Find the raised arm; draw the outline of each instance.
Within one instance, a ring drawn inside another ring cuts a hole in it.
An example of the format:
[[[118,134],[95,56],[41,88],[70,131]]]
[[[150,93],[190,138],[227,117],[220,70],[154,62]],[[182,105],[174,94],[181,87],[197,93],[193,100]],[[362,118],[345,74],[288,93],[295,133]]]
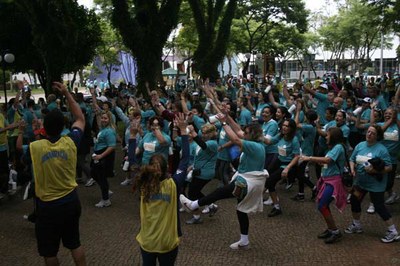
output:
[[[72,128],[79,128],[83,133],[85,126],[85,118],[79,105],[75,100],[73,96],[70,93],[65,85],[59,82],[53,82],[53,89],[57,90],[63,95],[64,95],[68,103],[68,106],[71,113],[75,119],[75,121],[72,126]]]
[[[241,148],[242,148],[242,144],[241,137],[238,136],[238,135],[231,126],[231,125],[226,122],[228,121],[226,115],[225,115],[221,113],[217,115],[217,119],[221,122],[222,126],[226,133],[232,143],[237,145]],[[240,131],[242,132],[241,129]]]

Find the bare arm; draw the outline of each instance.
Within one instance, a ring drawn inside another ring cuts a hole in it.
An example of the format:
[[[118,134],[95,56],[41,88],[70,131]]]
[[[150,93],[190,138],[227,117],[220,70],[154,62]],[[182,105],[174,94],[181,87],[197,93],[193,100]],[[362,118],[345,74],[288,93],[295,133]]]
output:
[[[69,109],[71,113],[75,119],[75,121],[72,126],[72,127],[79,128],[83,133],[85,126],[85,118],[82,112],[80,107],[73,97],[70,93],[65,85],[59,82],[53,82],[53,89],[56,89],[62,94],[66,97],[68,103]]]
[[[238,145],[241,149],[242,147],[242,142],[240,137],[235,132],[231,126],[227,124],[227,118],[226,116],[222,114],[218,114],[217,116],[218,120],[222,123],[223,128],[232,143]]]

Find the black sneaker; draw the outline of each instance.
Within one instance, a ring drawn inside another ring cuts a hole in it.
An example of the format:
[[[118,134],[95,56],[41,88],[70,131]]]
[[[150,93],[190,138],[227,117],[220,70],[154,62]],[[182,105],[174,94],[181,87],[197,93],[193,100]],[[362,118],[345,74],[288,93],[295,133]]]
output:
[[[296,194],[295,196],[291,198],[292,200],[297,201],[304,201],[305,197],[304,194]]]
[[[209,217],[213,217],[218,210],[218,206],[212,203],[212,204],[209,205]]]
[[[336,242],[340,240],[342,236],[341,232],[336,233],[336,234],[332,232],[330,236],[323,241],[327,244],[331,244]]]
[[[281,209],[278,209],[274,207],[268,215],[268,217],[274,217],[278,215],[281,215],[282,213]]]
[[[327,228],[324,232],[320,233],[317,237],[320,239],[325,239],[331,236],[332,232],[329,230]]]

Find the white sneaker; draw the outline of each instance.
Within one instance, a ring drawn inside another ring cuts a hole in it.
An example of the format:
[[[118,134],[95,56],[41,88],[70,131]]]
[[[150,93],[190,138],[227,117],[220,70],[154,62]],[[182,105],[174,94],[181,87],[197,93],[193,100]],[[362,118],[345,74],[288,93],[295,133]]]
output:
[[[179,212],[185,212],[185,208],[183,207],[182,206],[179,210]]]
[[[392,192],[390,196],[389,196],[385,202],[385,204],[389,205],[394,203],[398,196],[397,195],[395,192]]]
[[[121,181],[120,185],[125,186],[132,185],[132,179],[126,178],[122,183]]]
[[[184,208],[186,212],[190,213],[192,213],[190,212],[195,211],[190,208],[192,201],[187,198],[182,194],[181,193],[180,198],[179,198],[183,208]]]
[[[273,202],[271,197],[269,197],[268,200],[264,201],[263,204],[269,206],[273,205]]]
[[[96,182],[93,178],[90,178],[85,185],[87,187],[93,186]]]
[[[96,207],[100,208],[107,207],[111,206],[111,201],[109,200],[101,200],[99,203],[95,204],[95,208]]]
[[[393,232],[388,230],[383,238],[381,238],[381,241],[384,243],[392,243],[392,242],[400,240],[400,236],[397,232]]]
[[[375,212],[375,208],[373,203],[370,203],[370,204],[366,212],[369,214],[374,214]]]
[[[209,207],[209,205],[206,205],[202,211],[203,214],[208,214],[210,210]]]
[[[230,245],[230,248],[233,250],[237,250],[242,249],[240,250],[245,250],[249,249],[249,243],[245,245],[243,245],[242,246],[241,241],[237,241],[239,242],[236,242]]]

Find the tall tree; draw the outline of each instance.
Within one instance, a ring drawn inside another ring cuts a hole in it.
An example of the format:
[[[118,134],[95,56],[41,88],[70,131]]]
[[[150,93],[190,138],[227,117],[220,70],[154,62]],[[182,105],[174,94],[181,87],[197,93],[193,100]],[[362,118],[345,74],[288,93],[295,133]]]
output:
[[[96,14],[92,11],[88,11],[84,7],[79,5],[76,0],[20,0],[15,2],[20,10],[24,11],[31,30],[32,42],[44,64],[42,71],[37,70],[37,74],[46,94],[52,91],[52,82],[61,80],[63,74],[77,71],[83,66],[89,63],[92,59],[94,55],[96,46],[99,44],[101,32]]]
[[[111,83],[111,75],[112,71],[116,65],[120,65],[121,63],[119,58],[119,54],[123,49],[123,45],[121,37],[112,27],[108,20],[104,19],[100,19],[100,23],[102,30],[102,39],[101,43],[97,48],[97,54],[100,58],[103,65],[107,71],[107,79],[110,85]]]
[[[201,0],[188,0],[193,13],[193,17],[195,21],[199,41],[198,46],[193,56],[194,64],[194,69],[199,72],[202,77],[207,77],[214,81],[219,76],[217,68],[218,66],[223,60],[225,56],[230,35],[232,21],[234,17],[237,6],[237,0],[231,0],[227,1],[223,0],[209,0],[205,1]]]
[[[377,10],[356,0],[346,0],[346,6],[340,9],[338,14],[326,19],[325,22],[319,30],[324,49],[331,52],[331,61],[335,63],[339,68],[340,72],[346,70],[350,65],[354,65],[361,74],[371,62],[370,57],[374,50],[380,47],[380,33],[387,31],[383,28],[381,15]],[[390,38],[386,35],[384,46],[390,48]],[[351,60],[343,60],[345,52],[351,56]]]
[[[280,25],[287,26],[294,26],[298,32],[303,33],[307,30],[307,22],[308,12],[305,8],[305,3],[301,0],[272,0],[268,1],[262,0],[243,0],[238,8],[237,17],[242,23],[243,33],[242,37],[247,41],[247,45],[246,50],[241,52],[251,53],[254,50],[261,50],[262,43],[267,39],[270,32],[272,30]],[[248,58],[244,67],[244,76],[250,62],[250,58]]]
[[[145,83],[148,82],[150,87],[154,87],[157,80],[161,80],[161,60],[163,48],[172,30],[177,26],[178,16],[181,0],[166,0],[162,1],[152,0],[111,0],[114,7],[112,14],[112,21],[114,25],[119,31],[125,45],[131,52],[137,61],[138,70],[137,74],[139,91],[147,95],[145,88]]]

